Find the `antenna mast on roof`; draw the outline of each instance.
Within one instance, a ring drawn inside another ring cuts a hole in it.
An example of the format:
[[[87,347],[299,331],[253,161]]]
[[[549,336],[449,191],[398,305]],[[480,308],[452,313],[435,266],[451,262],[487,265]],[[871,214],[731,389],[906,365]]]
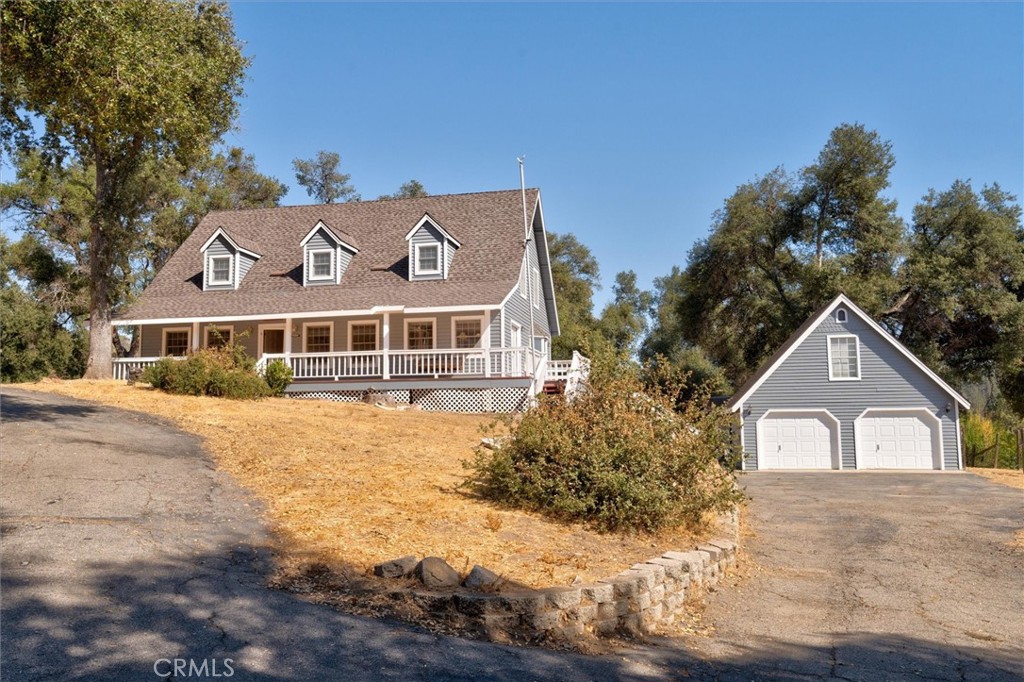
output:
[[[525,155],[517,157],[520,170],[521,190],[524,226],[524,265],[528,296],[527,305],[529,309],[529,332],[530,344],[528,350],[528,357],[530,361],[531,376],[533,376],[533,381],[536,382],[539,363],[536,352],[534,309],[534,294],[533,285],[540,286],[540,282],[533,283],[532,278],[532,265],[530,261],[530,251],[529,247],[531,237],[527,209],[525,186],[525,174],[524,167]]]
[[[525,173],[524,168],[526,155],[516,157],[519,165],[521,185],[522,205],[524,225],[524,244],[530,242],[530,232],[528,222],[526,197],[525,188]]]

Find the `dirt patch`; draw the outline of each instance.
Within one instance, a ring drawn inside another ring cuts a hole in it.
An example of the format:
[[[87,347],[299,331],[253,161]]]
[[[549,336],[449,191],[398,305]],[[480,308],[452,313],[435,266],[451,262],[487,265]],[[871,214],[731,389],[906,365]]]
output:
[[[1024,471],[1019,470],[982,468],[969,467],[966,471],[978,475],[1000,484],[1019,489],[1024,489]]]
[[[458,488],[466,474],[461,462],[470,459],[490,417],[405,411],[399,412],[358,404],[278,398],[252,402],[169,395],[147,387],[79,380],[20,385],[25,389],[51,392],[163,417],[204,438],[217,463],[265,502],[283,568],[319,562],[334,569],[366,573],[374,564],[407,554],[440,556],[463,573],[477,563],[511,580],[532,586],[561,585],[604,578],[665,551],[688,548],[701,538],[691,529],[677,529],[653,535],[600,534],[579,524],[560,524],[529,513],[499,508]]]

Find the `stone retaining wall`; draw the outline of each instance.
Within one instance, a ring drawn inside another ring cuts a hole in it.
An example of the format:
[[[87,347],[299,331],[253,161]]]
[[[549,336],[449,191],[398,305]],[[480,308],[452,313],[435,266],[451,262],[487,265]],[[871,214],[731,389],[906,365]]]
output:
[[[510,589],[497,583],[484,591],[461,588],[445,592],[431,591],[424,588],[392,590],[388,595],[397,602],[408,602],[436,617],[444,619],[456,629],[478,632],[495,641],[574,641],[586,635],[643,635],[672,624],[683,614],[688,599],[702,594],[717,584],[724,571],[735,564],[737,556],[738,526],[735,515],[730,515],[729,524],[735,539],[713,539],[686,552],[669,552],[633,566],[617,575],[586,585],[537,589]]]

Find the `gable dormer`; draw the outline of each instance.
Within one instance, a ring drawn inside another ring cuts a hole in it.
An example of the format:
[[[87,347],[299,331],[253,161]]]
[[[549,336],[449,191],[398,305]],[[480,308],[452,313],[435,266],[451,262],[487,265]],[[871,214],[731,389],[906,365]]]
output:
[[[455,252],[461,245],[456,239],[428,214],[424,214],[423,218],[408,232],[405,238],[408,243],[409,281],[440,280],[448,278]]]
[[[244,248],[231,238],[220,226],[201,248],[203,256],[203,291],[236,290],[255,262],[261,258],[259,254]]]
[[[303,249],[303,286],[313,286],[339,284],[342,276],[354,256],[358,251],[352,239],[334,231],[320,219],[299,244]]]

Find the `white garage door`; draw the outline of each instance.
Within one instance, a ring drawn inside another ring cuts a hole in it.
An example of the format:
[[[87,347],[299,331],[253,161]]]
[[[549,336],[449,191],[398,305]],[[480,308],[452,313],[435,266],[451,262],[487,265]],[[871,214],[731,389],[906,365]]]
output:
[[[869,411],[858,419],[857,438],[858,468],[907,469],[938,469],[939,425],[936,419],[929,414],[918,411],[892,411],[877,410]]]
[[[767,415],[761,421],[758,469],[831,469],[838,457],[834,456],[834,450],[838,442],[836,426],[830,416],[822,413],[798,413],[792,414]]]

